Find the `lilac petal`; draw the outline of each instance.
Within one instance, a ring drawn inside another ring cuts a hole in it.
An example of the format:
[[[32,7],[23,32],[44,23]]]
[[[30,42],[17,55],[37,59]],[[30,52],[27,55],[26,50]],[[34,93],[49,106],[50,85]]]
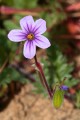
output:
[[[35,25],[33,31],[35,34],[41,34],[45,32],[47,28],[46,27],[46,21],[42,19],[37,20],[35,21]]]
[[[63,90],[68,90],[68,86],[64,85],[62,85],[61,88]]]
[[[8,38],[12,41],[16,42],[20,42],[26,40],[26,36],[24,32],[21,30],[16,30],[18,29],[14,30],[11,30],[8,35]]]
[[[44,49],[50,47],[51,45],[48,39],[42,35],[40,35],[36,37],[34,41],[35,45],[39,47]]]
[[[23,53],[25,57],[31,59],[35,56],[36,52],[36,47],[33,41],[26,41],[24,45],[24,48]]]
[[[27,16],[23,18],[20,20],[20,25],[22,29],[26,32],[30,32],[32,29],[34,25],[34,21],[32,16]]]

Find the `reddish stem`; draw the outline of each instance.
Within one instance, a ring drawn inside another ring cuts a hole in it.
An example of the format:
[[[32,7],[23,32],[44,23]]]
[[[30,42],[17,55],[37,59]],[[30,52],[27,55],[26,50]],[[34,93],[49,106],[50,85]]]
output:
[[[52,93],[50,88],[49,87],[44,74],[41,64],[38,62],[36,56],[35,57],[35,63],[37,67],[39,70],[41,77],[43,77],[43,81],[47,90],[48,93],[51,99],[52,99]],[[41,82],[42,82],[42,81],[41,80]]]
[[[39,16],[38,12],[33,11],[35,10],[30,11],[32,10],[19,9],[9,7],[5,6],[1,6],[0,9],[0,13],[6,15],[19,14],[26,15]]]

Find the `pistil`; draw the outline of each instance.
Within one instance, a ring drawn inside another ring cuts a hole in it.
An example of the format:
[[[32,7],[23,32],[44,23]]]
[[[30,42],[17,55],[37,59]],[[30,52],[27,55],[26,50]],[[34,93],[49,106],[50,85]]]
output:
[[[34,39],[34,35],[31,33],[27,35],[27,39],[29,40],[33,40]]]

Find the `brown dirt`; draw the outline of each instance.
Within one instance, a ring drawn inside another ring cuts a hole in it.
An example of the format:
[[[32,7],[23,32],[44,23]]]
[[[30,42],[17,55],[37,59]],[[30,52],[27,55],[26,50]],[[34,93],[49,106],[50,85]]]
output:
[[[27,85],[25,85],[22,89],[20,93],[17,95],[15,97],[10,103],[6,109],[0,113],[0,120],[80,120],[80,110],[76,109],[73,108],[73,105],[66,100],[64,100],[64,104],[63,105],[60,109],[56,110],[53,106],[51,100],[50,100],[47,98],[45,98],[40,95],[36,95],[32,93],[32,90],[33,88],[31,84]]]

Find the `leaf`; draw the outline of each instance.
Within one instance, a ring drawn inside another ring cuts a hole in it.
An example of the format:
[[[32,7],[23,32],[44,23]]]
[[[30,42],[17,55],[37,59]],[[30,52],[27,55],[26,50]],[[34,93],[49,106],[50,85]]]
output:
[[[13,81],[17,81],[23,83],[27,83],[27,79],[25,78],[14,69],[12,68],[7,68],[9,67],[5,68],[4,70],[0,75],[0,85],[9,84]]]
[[[5,28],[9,31],[13,29],[18,29],[20,27],[11,20],[5,20],[4,23]]]
[[[29,8],[33,8],[36,7],[37,3],[37,0],[18,0],[16,3],[16,0],[14,0],[14,6],[17,8],[27,8],[25,9]]]

